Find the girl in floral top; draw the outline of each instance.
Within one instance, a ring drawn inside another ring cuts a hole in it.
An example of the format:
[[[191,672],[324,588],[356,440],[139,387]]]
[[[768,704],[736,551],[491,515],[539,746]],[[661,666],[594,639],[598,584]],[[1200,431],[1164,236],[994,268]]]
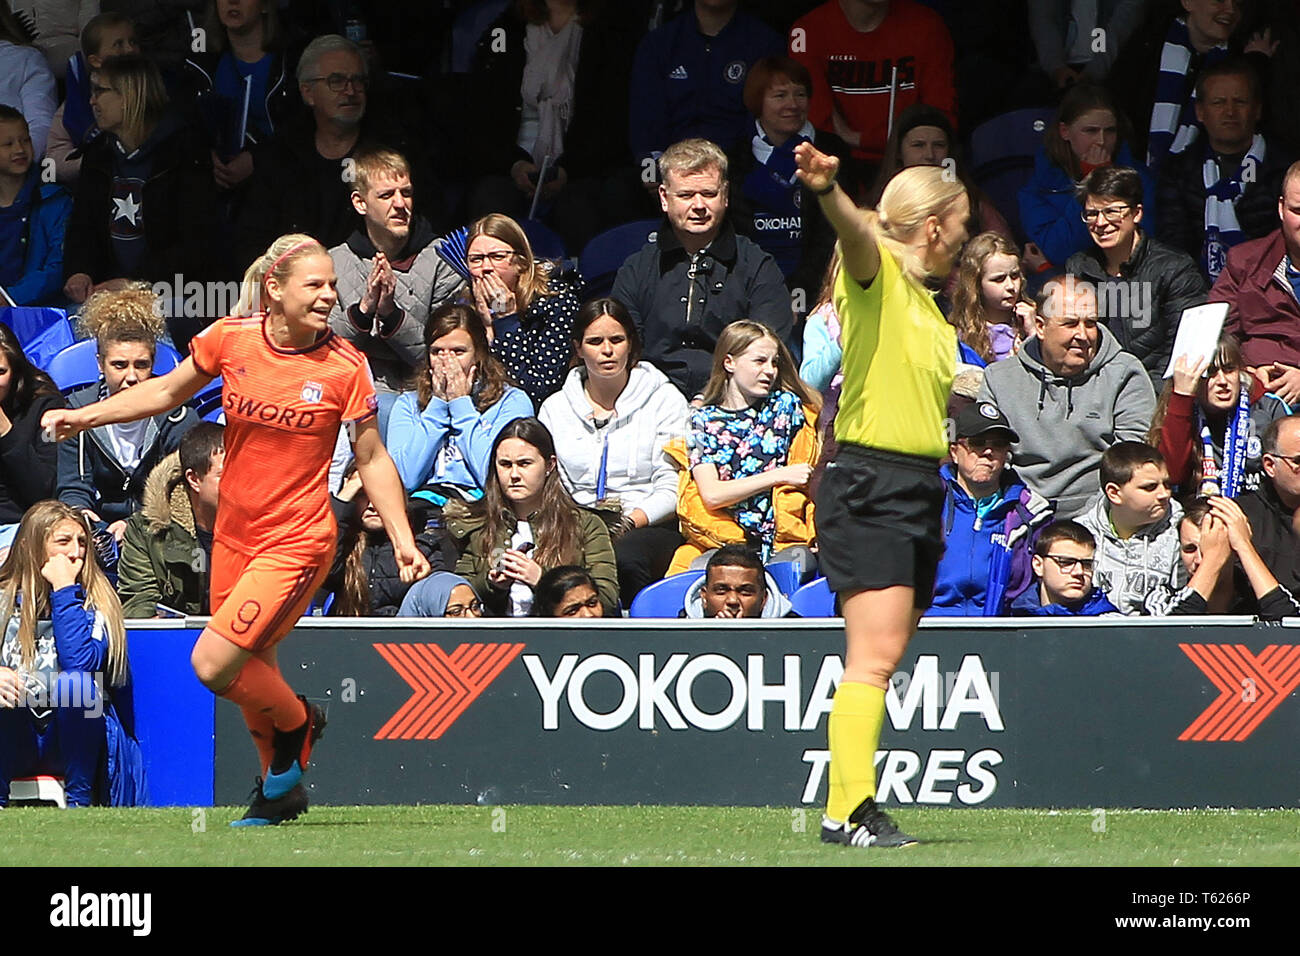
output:
[[[769,328],[755,322],[741,320],[727,325],[715,348],[712,373],[703,393],[703,406],[690,415],[687,443],[692,476],[705,506],[711,510],[726,510],[736,519],[753,545],[760,548],[764,561],[769,557],[775,539],[775,519],[771,491],[778,485],[806,486],[813,468],[807,464],[787,464],[791,443],[805,422],[803,406],[820,409],[821,397],[797,376],[790,352]]]

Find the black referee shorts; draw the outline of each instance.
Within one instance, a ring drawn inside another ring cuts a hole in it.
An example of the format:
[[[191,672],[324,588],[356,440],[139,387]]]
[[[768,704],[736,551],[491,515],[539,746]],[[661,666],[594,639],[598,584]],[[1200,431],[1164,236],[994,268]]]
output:
[[[946,488],[935,460],[842,444],[834,461],[828,465],[818,492],[816,516],[820,565],[832,591],[844,598],[859,590],[877,590],[901,584],[915,588],[914,605],[919,609],[928,608],[932,602],[937,565],[943,553],[942,514]]]

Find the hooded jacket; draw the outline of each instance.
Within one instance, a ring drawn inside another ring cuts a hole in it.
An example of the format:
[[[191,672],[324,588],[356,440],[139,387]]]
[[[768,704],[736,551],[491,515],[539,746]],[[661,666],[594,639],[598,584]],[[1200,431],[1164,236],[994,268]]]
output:
[[[1051,263],[1061,266],[1074,254],[1093,246],[1087,226],[1082,221],[1082,207],[1075,195],[1077,183],[1040,148],[1035,159],[1033,174],[1018,194],[1022,225],[1027,238],[1036,244]],[[1143,216],[1150,222],[1156,222],[1156,202],[1154,182],[1145,166],[1135,161],[1128,145],[1121,143],[1115,154],[1115,165],[1133,168],[1138,171],[1143,183]]]
[[[1178,502],[1171,498],[1168,511],[1160,520],[1139,528],[1127,539],[1119,539],[1111,521],[1109,502],[1104,494],[1099,494],[1090,508],[1076,519],[1092,533],[1096,541],[1094,585],[1105,592],[1109,600],[1125,614],[1167,615],[1178,602],[1180,590],[1187,584],[1188,576],[1180,555],[1181,546],[1178,530],[1183,511]]]
[[[57,480],[55,497],[69,505],[97,513],[105,525],[127,518],[141,507],[146,480],[161,459],[178,448],[181,438],[199,419],[192,407],[185,405],[149,418],[139,467],[129,473],[117,460],[109,433],[110,426],[102,426],[80,433],[75,437],[59,444],[57,454]],[[102,381],[85,386],[68,397],[68,408],[81,408],[107,396]]]
[[[1102,319],[1118,340],[1121,348],[1140,358],[1152,377],[1153,387],[1160,384],[1171,357],[1176,332],[1184,309],[1206,302],[1209,287],[1196,262],[1188,255],[1140,231],[1140,238],[1131,258],[1121,265],[1119,277],[1107,274],[1103,252],[1094,244],[1068,258],[1066,271],[1096,283]]]
[[[159,604],[190,615],[203,615],[209,612],[209,563],[198,540],[194,515],[180,463],[179,452],[172,452],[162,459],[149,475],[144,486],[141,510],[128,519],[118,565],[118,592],[126,618],[153,618]]]
[[[670,443],[663,449],[678,469],[677,510],[681,532],[686,541],[676,551],[666,577],[687,570],[694,560],[710,550],[734,543],[747,543],[745,532],[728,510],[713,511],[706,507],[691,473],[686,441],[683,437]],[[772,504],[776,522],[773,552],[795,545],[810,545],[816,538],[814,501],[807,489],[788,485],[779,485],[772,490]],[[821,441],[818,431],[818,412],[804,405],[805,423],[792,440],[786,463],[816,465],[820,457]]]
[[[794,613],[791,602],[781,591],[772,575],[765,571],[766,597],[759,618],[778,618],[799,616]],[[698,580],[691,585],[685,596],[684,607],[678,616],[690,619],[704,619],[703,594],[707,575],[701,575]]]
[[[1155,406],[1155,394],[1145,368],[1137,358],[1121,350],[1112,332],[1100,325],[1097,352],[1084,371],[1069,379],[1058,376],[1043,364],[1039,338],[1032,339],[1016,354],[987,367],[977,400],[992,402],[1004,411],[1021,440],[1014,448],[1015,469],[1028,486],[1055,503],[1058,518],[1070,518],[1084,510],[1097,491],[1099,462],[1103,451],[1120,440],[1145,441]]]
[[[6,292],[20,307],[62,303],[64,239],[66,226],[72,207],[71,197],[61,186],[40,183],[40,166],[34,164],[14,203],[0,210],[0,236],[5,240],[0,250],[6,253],[6,260],[0,268],[0,275],[10,272],[5,278]]]
[[[644,358],[658,367],[688,398],[702,392],[711,370],[714,347],[725,326],[742,316],[767,326],[793,350],[793,319],[789,293],[775,260],[752,241],[736,234],[729,217],[724,217],[719,233],[705,250],[689,256],[666,219],[660,226],[657,237],[627,259],[616,275],[611,296],[626,305],[641,334]]]
[[[658,369],[643,360],[631,369],[626,387],[615,402],[614,414],[609,424],[598,432],[591,418],[593,408],[585,393],[586,367],[572,368],[561,390],[544,402],[538,416],[553,435],[563,483],[578,504],[589,507],[596,502],[598,481],[603,457],[606,476],[605,498],[618,497],[625,515],[639,507],[653,525],[675,513],[677,503],[677,473],[674,464],[662,449],[673,439],[684,439],[689,408],[684,397]]]
[[[1003,613],[1007,602],[1015,599],[1033,583],[1032,546],[1037,530],[1051,518],[1051,503],[1027,487],[1010,467],[1003,470],[1000,502],[983,517],[977,516],[975,502],[959,483],[955,467],[947,463],[939,470],[947,486],[943,520],[945,551],[937,568],[934,598],[926,616],[997,616]]]
[[[378,316],[378,334],[374,334],[376,317],[362,314],[360,306],[377,250],[363,228],[353,232],[347,241],[329,250],[338,280],[338,298],[329,317],[331,328],[365,353],[377,385],[398,393],[408,386],[414,369],[419,366],[424,355],[423,328],[432,310],[452,299],[464,281],[458,272],[438,253],[442,241],[435,238],[431,225],[421,217],[413,218],[408,239],[399,259],[391,262],[396,282],[393,313]]]
[[[1030,587],[1011,603],[1011,616],[1096,616],[1121,613],[1108,599],[1100,588],[1094,588],[1081,607],[1077,610],[1071,610],[1058,603],[1041,605],[1038,584],[1036,579]]]

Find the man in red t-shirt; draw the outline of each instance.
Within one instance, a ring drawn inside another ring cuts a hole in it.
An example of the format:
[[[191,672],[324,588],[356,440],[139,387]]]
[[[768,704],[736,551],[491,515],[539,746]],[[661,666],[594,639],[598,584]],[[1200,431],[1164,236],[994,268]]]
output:
[[[878,165],[882,157],[891,122],[906,106],[920,102],[939,108],[957,125],[953,42],[939,14],[912,0],[829,0],[796,22],[790,33],[790,55],[809,70],[814,81],[808,117],[816,128],[837,134],[852,146],[855,159]]]

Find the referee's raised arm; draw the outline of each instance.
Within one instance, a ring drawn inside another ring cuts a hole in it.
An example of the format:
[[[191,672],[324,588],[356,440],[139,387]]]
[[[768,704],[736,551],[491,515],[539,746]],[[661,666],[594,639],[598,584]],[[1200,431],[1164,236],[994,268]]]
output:
[[[795,148],[796,175],[804,185],[818,196],[822,210],[838,235],[843,265],[851,277],[864,285],[870,283],[875,277],[880,267],[879,251],[870,218],[836,182],[840,162],[838,158],[821,153],[809,142],[802,142]]]

